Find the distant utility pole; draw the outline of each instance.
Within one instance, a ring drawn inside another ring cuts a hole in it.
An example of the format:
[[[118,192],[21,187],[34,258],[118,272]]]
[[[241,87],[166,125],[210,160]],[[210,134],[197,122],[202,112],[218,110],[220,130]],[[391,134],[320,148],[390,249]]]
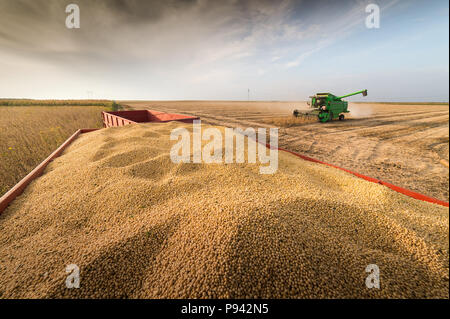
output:
[[[91,91],[87,91],[88,98],[89,100],[93,98],[93,92]]]
[[[250,90],[248,87],[248,102],[250,99]]]

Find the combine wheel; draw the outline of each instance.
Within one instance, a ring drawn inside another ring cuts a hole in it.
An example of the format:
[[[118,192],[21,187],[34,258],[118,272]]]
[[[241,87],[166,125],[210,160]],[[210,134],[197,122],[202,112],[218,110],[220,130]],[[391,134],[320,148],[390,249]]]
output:
[[[340,114],[339,116],[339,120],[342,121],[345,119],[345,118],[344,114]]]
[[[328,121],[329,119],[329,114],[326,112],[322,112],[318,114],[318,118],[321,123],[324,123]]]

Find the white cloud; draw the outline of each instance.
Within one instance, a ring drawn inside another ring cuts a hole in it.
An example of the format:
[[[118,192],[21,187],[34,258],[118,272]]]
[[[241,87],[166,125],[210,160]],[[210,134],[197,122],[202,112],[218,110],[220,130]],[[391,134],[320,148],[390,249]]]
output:
[[[315,53],[336,43],[349,35],[359,26],[364,25],[365,17],[365,7],[368,3],[362,2],[357,4],[350,10],[331,23],[316,24],[310,27],[310,32],[316,34],[315,40],[305,47],[310,47],[307,50],[294,59],[284,64],[286,68],[298,67],[309,57]],[[399,1],[397,0],[392,0],[384,4],[381,9],[385,10]]]
[[[303,65],[312,56],[351,32],[360,23],[361,15],[365,14],[363,4],[354,5],[350,11],[334,12],[325,7],[316,12],[298,12],[295,7],[303,4],[296,1],[229,1],[185,3],[167,4],[163,2],[154,8],[148,2],[128,1],[125,9],[115,10],[108,2],[79,0],[81,12],[81,30],[67,30],[64,26],[65,13],[62,2],[47,0],[25,1],[17,0],[6,4],[13,7],[15,3],[25,3],[31,6],[29,16],[17,16],[17,11],[4,9],[0,13],[0,57],[8,56],[9,61],[29,66],[29,70],[49,70],[29,77],[26,72],[16,74],[15,79],[21,78],[40,79],[40,83],[29,82],[27,87],[40,86],[48,82],[52,87],[47,90],[61,93],[77,91],[69,86],[80,85],[79,91],[86,92],[85,83],[90,83],[90,90],[99,91],[95,86],[101,87],[108,96],[138,92],[150,99],[168,91],[168,98],[189,94],[202,94],[206,89],[210,92],[227,92],[235,87],[246,87],[250,81],[254,85],[269,78],[266,74],[272,74]],[[11,92],[23,92],[20,97],[29,96],[21,81],[11,81],[7,78],[0,79],[0,87],[11,88]],[[4,90],[3,94],[8,95],[8,90]]]
[[[265,69],[261,69],[261,68],[257,70],[257,75],[260,76],[264,75],[267,71]]]

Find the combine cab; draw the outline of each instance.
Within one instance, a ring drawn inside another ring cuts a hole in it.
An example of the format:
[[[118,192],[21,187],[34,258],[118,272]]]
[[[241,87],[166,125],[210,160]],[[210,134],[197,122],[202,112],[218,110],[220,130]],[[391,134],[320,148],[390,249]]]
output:
[[[293,115],[297,117],[304,115],[310,116],[313,115],[317,116],[320,122],[327,122],[337,118],[340,120],[344,120],[345,116],[344,113],[349,113],[348,108],[348,102],[340,99],[358,94],[362,94],[363,96],[367,96],[367,90],[363,90],[357,92],[338,97],[330,93],[318,93],[315,95],[310,97],[312,102],[307,102],[313,110],[306,112],[301,112],[298,110],[293,110]]]

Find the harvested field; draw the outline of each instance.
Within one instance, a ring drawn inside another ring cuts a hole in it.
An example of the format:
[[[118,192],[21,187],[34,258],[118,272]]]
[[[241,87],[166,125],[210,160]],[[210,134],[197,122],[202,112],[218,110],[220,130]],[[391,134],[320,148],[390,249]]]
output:
[[[14,106],[12,107],[0,107],[0,196],[4,194],[58,147],[64,141],[78,129],[84,127],[91,128],[102,127],[101,112],[108,109],[101,106]],[[42,102],[38,100],[29,100],[34,103]]]
[[[449,202],[449,110],[448,105],[424,104],[413,105],[403,104],[349,103],[350,113],[345,121],[334,121],[330,123],[296,123],[292,120],[287,120],[294,109],[307,109],[306,102],[250,102],[228,101],[123,101],[129,107],[139,109],[147,108],[160,111],[180,113],[199,116],[205,123],[235,127],[263,127],[274,126],[279,127],[279,146],[327,162],[425,194]]]
[[[169,140],[170,131],[176,127],[189,125],[171,122],[163,124],[144,124],[104,129],[81,136],[57,159],[48,166],[44,175],[33,182],[0,217],[0,298],[13,297],[182,298],[449,298],[449,208],[412,199],[382,186],[359,179],[342,171],[302,160],[288,153],[279,152],[279,169],[275,175],[259,175],[260,164],[173,164],[169,157],[170,146],[176,142]],[[381,289],[369,289],[365,287],[366,266],[375,263],[380,267]],[[65,266],[76,263],[80,268],[80,289],[66,289]]]
[[[307,115],[301,115],[297,117],[291,116],[277,117],[265,119],[264,118],[263,123],[270,124],[271,126],[283,128],[304,125],[302,124],[317,122],[317,116]]]

